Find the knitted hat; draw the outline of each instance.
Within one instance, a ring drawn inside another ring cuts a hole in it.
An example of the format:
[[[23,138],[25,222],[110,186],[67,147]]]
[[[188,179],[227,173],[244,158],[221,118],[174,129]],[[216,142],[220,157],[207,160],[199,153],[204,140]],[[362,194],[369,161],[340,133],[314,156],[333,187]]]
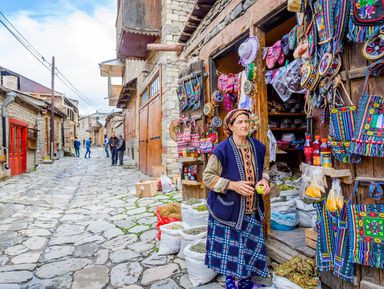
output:
[[[258,37],[252,36],[246,40],[242,43],[238,49],[238,53],[240,58],[240,63],[245,67],[249,64],[253,62],[255,60],[259,46],[259,42],[257,38]]]

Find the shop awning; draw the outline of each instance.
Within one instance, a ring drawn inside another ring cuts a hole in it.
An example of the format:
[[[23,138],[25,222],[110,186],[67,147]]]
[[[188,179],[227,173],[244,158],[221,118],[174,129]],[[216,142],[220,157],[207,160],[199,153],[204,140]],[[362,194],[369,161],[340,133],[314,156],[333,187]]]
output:
[[[122,89],[116,106],[118,108],[122,108],[126,106],[132,97],[136,95],[137,87],[137,78],[135,78],[125,84]]]

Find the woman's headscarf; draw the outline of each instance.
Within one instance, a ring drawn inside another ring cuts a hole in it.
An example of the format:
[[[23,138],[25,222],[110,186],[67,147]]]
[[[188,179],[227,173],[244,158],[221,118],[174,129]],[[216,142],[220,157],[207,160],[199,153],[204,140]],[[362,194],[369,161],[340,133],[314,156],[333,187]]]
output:
[[[251,113],[252,112],[246,109],[234,109],[227,113],[227,114],[224,120],[223,128],[224,132],[227,136],[230,136],[234,133],[230,130],[229,125],[232,125],[236,118],[241,115],[244,114],[250,117]]]

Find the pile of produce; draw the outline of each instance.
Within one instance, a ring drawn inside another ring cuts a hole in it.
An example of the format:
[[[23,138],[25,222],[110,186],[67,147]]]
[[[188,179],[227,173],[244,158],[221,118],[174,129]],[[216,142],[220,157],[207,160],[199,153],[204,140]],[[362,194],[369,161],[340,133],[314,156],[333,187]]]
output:
[[[168,225],[166,225],[166,228],[172,230],[179,230],[185,227],[180,223],[171,223]]]
[[[298,188],[292,185],[282,184],[280,185],[279,186],[280,191],[296,190],[298,189]]]
[[[201,254],[206,252],[206,246],[205,242],[200,242],[196,244],[191,246],[190,249],[192,251],[197,253],[201,253]]]
[[[297,256],[284,263],[277,266],[275,273],[280,276],[284,277],[288,279],[294,283],[305,289],[316,289],[318,282],[318,274],[317,274],[315,261],[311,259],[303,259]]]
[[[196,227],[188,229],[184,229],[183,232],[184,233],[190,235],[197,235],[206,231],[207,231],[207,227],[205,226],[198,226],[200,227]]]
[[[194,205],[193,209],[200,212],[207,211],[207,207],[206,204],[201,204],[203,205],[195,206]]]
[[[161,217],[174,218],[181,219],[181,208],[179,203],[173,202],[175,203],[171,203],[161,206],[158,207],[158,211]]]
[[[183,203],[183,204],[191,206],[197,204],[202,203],[202,201],[198,199],[192,198],[184,202]]]

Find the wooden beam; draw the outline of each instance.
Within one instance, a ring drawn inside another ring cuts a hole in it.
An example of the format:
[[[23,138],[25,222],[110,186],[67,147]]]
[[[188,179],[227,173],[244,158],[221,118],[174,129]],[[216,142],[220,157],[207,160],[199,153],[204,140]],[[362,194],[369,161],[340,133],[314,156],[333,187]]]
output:
[[[184,45],[179,43],[171,44],[165,44],[153,43],[149,43],[151,44],[147,44],[147,50],[152,51],[174,51],[178,52],[181,51]]]

